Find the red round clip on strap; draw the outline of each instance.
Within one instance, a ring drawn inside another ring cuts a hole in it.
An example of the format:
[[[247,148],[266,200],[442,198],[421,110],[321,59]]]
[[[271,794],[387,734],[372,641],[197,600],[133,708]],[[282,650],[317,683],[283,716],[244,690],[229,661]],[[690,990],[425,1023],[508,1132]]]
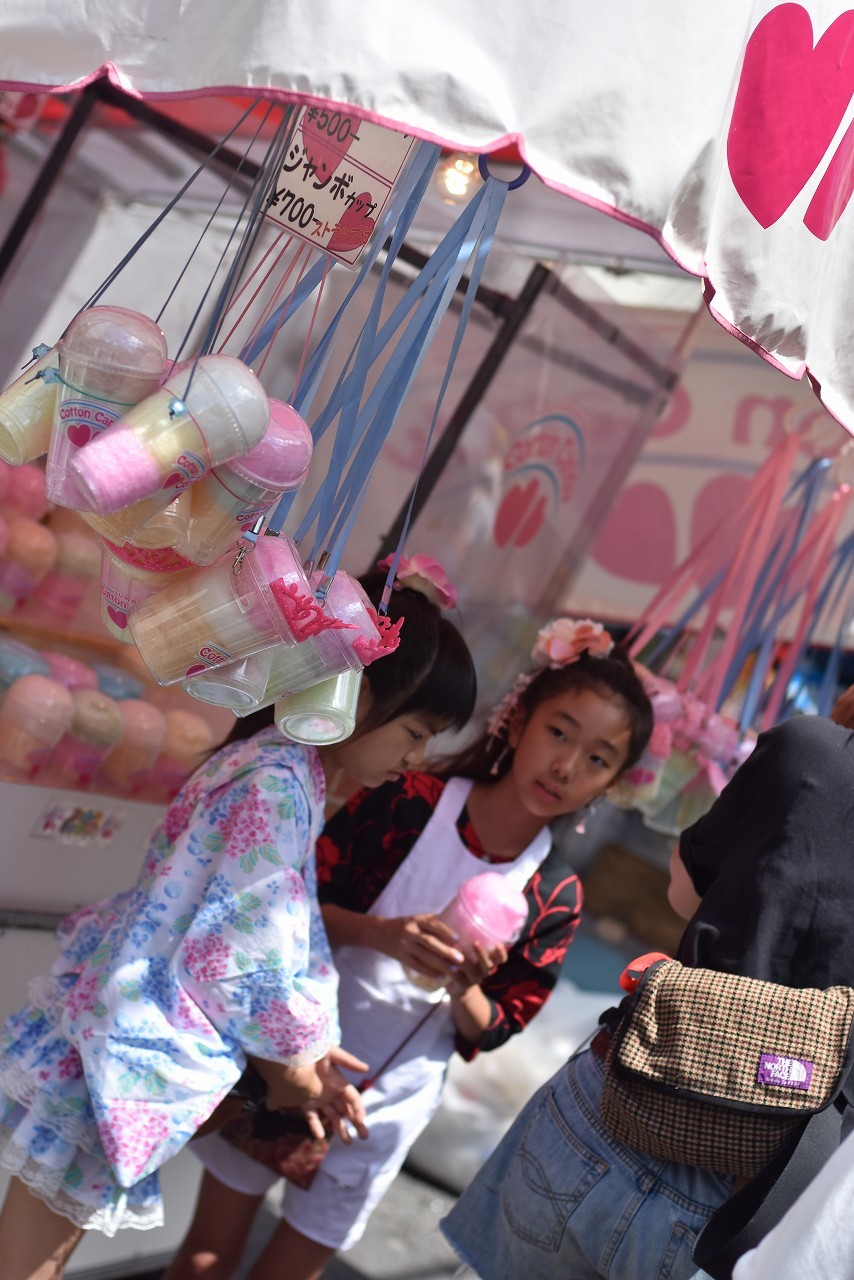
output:
[[[619,977],[619,986],[630,995],[634,992],[644,972],[652,965],[660,961],[673,958],[661,952],[644,953],[628,964]]]

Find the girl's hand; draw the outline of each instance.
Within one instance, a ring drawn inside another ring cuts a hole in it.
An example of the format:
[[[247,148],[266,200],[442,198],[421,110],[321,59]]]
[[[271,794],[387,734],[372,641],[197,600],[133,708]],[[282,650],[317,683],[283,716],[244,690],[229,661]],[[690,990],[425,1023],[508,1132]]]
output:
[[[408,968],[444,984],[454,970],[465,962],[465,956],[455,944],[455,936],[451,929],[434,914],[408,916],[384,920],[384,944],[381,949]]]
[[[316,1065],[322,1086],[321,1096],[316,1102],[303,1108],[312,1132],[317,1137],[322,1138],[331,1132],[347,1144],[353,1141],[348,1125],[352,1125],[361,1139],[367,1138],[368,1132],[365,1122],[365,1110],[362,1097],[355,1086],[346,1079],[340,1068],[364,1072],[368,1070],[368,1066],[341,1048],[333,1046],[324,1058]]]
[[[473,987],[479,987],[485,979],[493,974],[508,958],[507,948],[501,944],[488,948],[479,943],[473,943],[469,948],[462,963],[452,975],[446,985],[451,997],[460,997]]]

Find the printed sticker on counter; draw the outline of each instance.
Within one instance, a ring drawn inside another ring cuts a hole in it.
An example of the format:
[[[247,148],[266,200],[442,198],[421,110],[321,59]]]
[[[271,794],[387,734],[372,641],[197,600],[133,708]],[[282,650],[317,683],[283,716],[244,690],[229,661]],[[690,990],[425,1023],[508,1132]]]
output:
[[[122,821],[119,813],[87,806],[65,806],[56,804],[50,806],[43,812],[31,833],[33,837],[51,840],[66,844],[99,845],[110,843],[121,829]]]

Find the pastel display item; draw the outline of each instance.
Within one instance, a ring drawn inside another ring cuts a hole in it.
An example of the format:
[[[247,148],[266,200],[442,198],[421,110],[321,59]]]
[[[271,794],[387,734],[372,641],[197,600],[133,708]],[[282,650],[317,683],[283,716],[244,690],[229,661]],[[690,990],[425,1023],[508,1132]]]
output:
[[[678,796],[699,772],[700,767],[693,753],[678,748],[673,750],[664,765],[656,794],[651,800],[639,807],[647,819],[656,819],[667,810],[665,830],[669,832],[673,826],[671,814],[675,816],[675,807],[678,802]]]
[[[103,539],[119,544],[126,542],[148,549],[175,547],[179,550],[184,539],[190,514],[190,498],[195,486],[191,486],[164,504],[164,495],[159,495],[141,500],[108,515],[101,516],[91,512],[81,512],[82,519]]]
[[[4,555],[8,544],[8,525],[5,519],[0,515],[0,559]]]
[[[154,680],[164,685],[207,676],[211,670],[242,659],[276,645],[295,645],[290,615],[314,605],[297,551],[287,538],[264,537],[240,562],[230,554],[215,564],[183,577],[180,582],[161,589],[129,613],[129,626],[136,646]]]
[[[151,704],[141,699],[127,699],[119,703],[124,725],[122,738],[106,757],[99,774],[118,790],[127,795],[137,794],[149,781],[153,764],[163,749],[167,726],[164,714]]]
[[[125,725],[121,704],[99,690],[83,689],[72,692],[73,712],[71,725],[54,749],[50,759],[51,771],[58,781],[76,788],[90,788],[102,764],[110,751],[116,747],[124,735]]]
[[[45,493],[45,471],[38,463],[29,463],[16,468],[13,472],[4,508],[7,519],[21,516],[38,522],[54,508]]]
[[[72,469],[90,508],[102,516],[158,493],[166,506],[176,494],[220,464],[247,452],[263,438],[271,416],[268,397],[254,373],[239,359],[221,354],[202,357],[192,370],[169,376],[161,388],[125,413],[115,429],[97,439],[74,459]]]
[[[296,742],[317,746],[333,744],[344,740],[354,733],[362,678],[362,670],[350,670],[277,701],[274,710],[275,723],[284,736]]]
[[[83,448],[99,440],[127,409],[148,397],[160,386],[167,368],[166,339],[156,323],[139,312],[112,306],[95,306],[78,313],[58,343],[60,386],[49,446],[46,473],[46,493],[52,501],[71,508],[89,508],[94,505],[80,485],[72,464]]]
[[[58,549],[56,536],[45,526],[33,520],[20,517],[11,521],[8,526],[6,550],[0,562],[0,609],[11,610],[19,606],[32,595],[38,584],[55,564]]]
[[[5,510],[7,503],[7,499],[10,491],[12,478],[14,473],[12,467],[6,462],[0,459],[0,504]]]
[[[209,723],[198,714],[180,709],[170,709],[165,712],[166,734],[162,750],[152,768],[151,782],[165,800],[171,801],[192,773],[197,769],[214,746],[213,731]]]
[[[144,691],[144,686],[142,681],[125,670],[115,665],[98,661],[92,661],[91,666],[96,675],[98,687],[102,692],[119,701],[141,699]]]
[[[47,664],[51,677],[73,692],[80,690],[98,690],[98,678],[91,666],[65,653],[51,650],[42,650],[41,656]]]
[[[0,707],[0,766],[3,772],[21,780],[33,779],[40,773],[52,751],[71,725],[73,713],[73,696],[64,686],[44,675],[30,674],[23,676],[10,686]]]
[[[297,644],[291,647],[279,646],[269,654],[262,654],[256,659],[259,677],[265,664],[268,672],[267,682],[259,699],[250,706],[235,710],[239,716],[278,702],[289,694],[301,692],[320,682],[349,671],[358,671],[386,650],[386,638],[370,601],[359,584],[343,571],[338,570],[322,603],[312,598],[297,605],[280,592]],[[314,586],[319,586],[322,575],[316,574]]]
[[[6,636],[0,636],[0,692],[6,689],[26,675],[35,674],[51,676],[52,672],[47,657],[25,643]]]
[[[264,516],[283,494],[297,489],[305,480],[312,454],[312,438],[308,426],[292,407],[279,400],[270,399],[270,423],[261,441],[246,454],[214,469],[188,489],[189,509],[183,540],[174,543],[190,560],[199,565],[210,564],[235,544],[245,530],[252,528],[260,517]]]
[[[134,644],[128,625],[128,613],[142,603],[163,586],[164,581],[173,581],[180,575],[192,569],[192,565],[169,546],[151,549],[141,548],[125,542],[121,546],[102,539],[100,572],[101,588],[100,617],[107,631],[122,643]]]
[[[510,946],[520,935],[528,916],[528,905],[524,893],[510,882],[506,876],[496,872],[485,872],[465,881],[460,887],[455,897],[441,913],[439,918],[454,932],[459,949],[467,951],[476,943],[488,948],[500,945]],[[408,979],[423,990],[437,990],[443,983],[411,970],[406,970]]]
[[[55,347],[46,351],[0,394],[0,458],[15,467],[31,462],[48,451],[58,401],[59,379],[46,379],[42,374],[59,369],[59,350]]]
[[[55,534],[57,545],[57,552],[55,564],[38,584],[33,594],[36,602],[64,621],[72,621],[76,616],[91,581],[97,578],[100,568],[101,553],[97,540],[89,534],[62,531]]]

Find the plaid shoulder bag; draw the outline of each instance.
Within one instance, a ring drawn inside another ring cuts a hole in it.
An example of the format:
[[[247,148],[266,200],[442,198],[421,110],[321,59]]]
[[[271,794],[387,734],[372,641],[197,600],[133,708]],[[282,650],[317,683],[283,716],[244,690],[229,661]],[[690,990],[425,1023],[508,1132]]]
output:
[[[759,1174],[765,1177],[762,1201],[787,1168],[787,1177],[773,1198],[777,1220],[838,1144],[842,1110],[851,1103],[849,1074],[853,1053],[854,988],[800,989],[705,969],[689,968],[664,957],[644,967],[641,959],[628,972],[643,969],[631,995],[602,1018],[610,1033],[601,1108],[602,1124],[620,1141],[653,1157],[706,1168],[751,1182],[723,1208],[729,1211],[726,1232],[741,1236],[759,1193]],[[729,1275],[727,1268],[715,1271],[714,1253],[703,1260],[695,1251],[695,1260],[713,1275]],[[734,1257],[759,1240],[774,1222],[763,1220],[759,1235],[742,1241]],[[793,1160],[799,1146],[811,1153]]]

